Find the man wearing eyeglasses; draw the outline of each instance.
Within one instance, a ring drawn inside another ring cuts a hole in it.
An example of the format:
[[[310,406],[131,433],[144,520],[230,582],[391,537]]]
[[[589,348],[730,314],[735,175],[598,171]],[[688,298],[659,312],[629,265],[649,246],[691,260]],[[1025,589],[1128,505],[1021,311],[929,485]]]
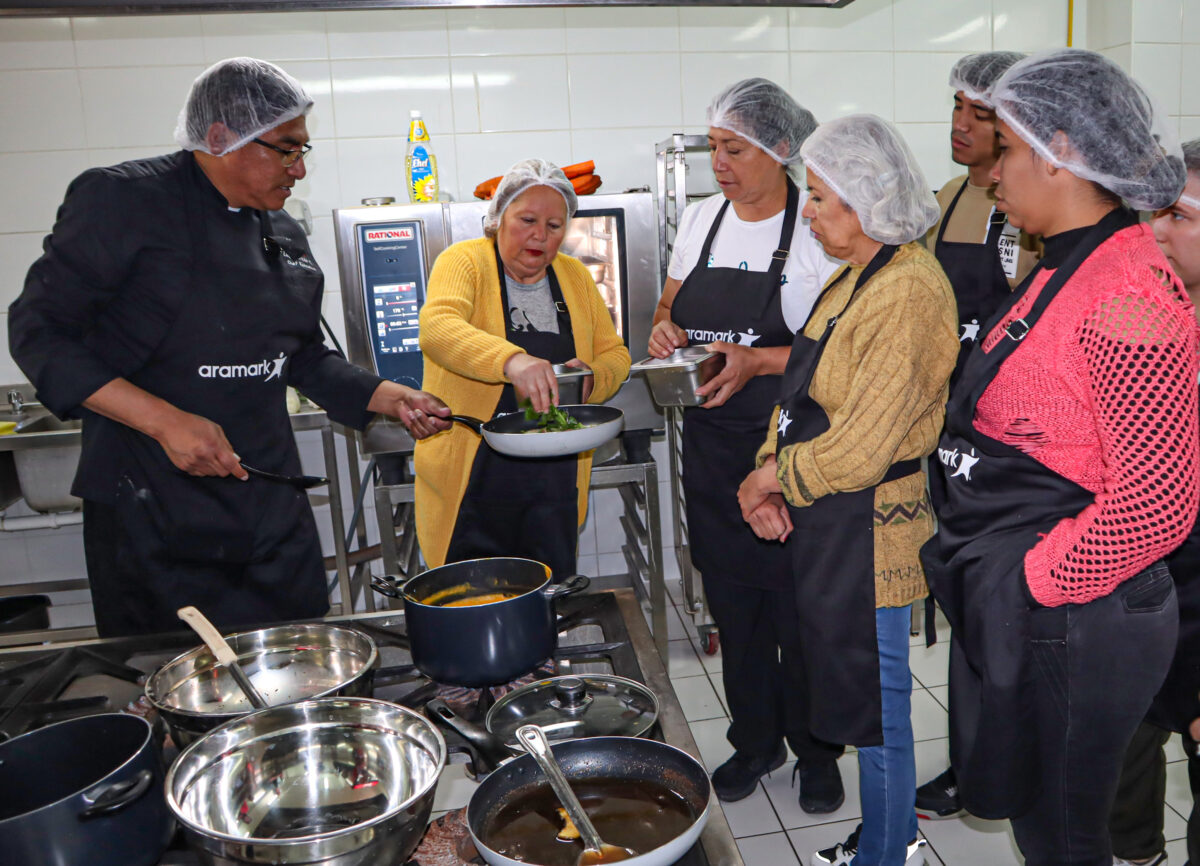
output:
[[[223,628],[323,615],[328,607],[321,546],[306,494],[277,476],[298,476],[302,470],[286,408],[286,386],[292,385],[321,405],[334,421],[362,429],[376,412],[397,417],[419,438],[447,427],[449,410],[435,398],[359,369],[325,346],[318,327],[324,281],[300,226],[281,209],[306,170],[304,158],[311,148],[305,117],[313,103],[300,84],[276,66],[249,57],[218,62],[195,81],[176,127],[177,153],[86,171],[69,186],[54,228],[9,313],[10,350],[45,405],[59,417],[83,417],[83,451],[72,491],[83,499],[85,552],[98,630],[105,637],[175,629],[175,609],[194,604]]]

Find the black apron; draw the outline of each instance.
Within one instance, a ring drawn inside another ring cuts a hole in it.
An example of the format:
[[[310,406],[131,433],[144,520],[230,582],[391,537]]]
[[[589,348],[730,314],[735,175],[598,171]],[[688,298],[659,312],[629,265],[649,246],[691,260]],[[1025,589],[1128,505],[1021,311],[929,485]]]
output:
[[[265,480],[189,476],[174,466],[156,440],[126,429],[132,460],[122,468],[113,507],[126,539],[119,552],[120,596],[93,590],[97,618],[108,634],[177,629],[176,608],[193,603],[222,627],[323,615],[329,609],[320,544],[307,495],[291,486]],[[201,177],[182,185],[194,252],[190,273],[178,276],[190,283],[190,297],[149,362],[128,377],[134,384],[180,408],[218,422],[236,453],[251,465],[277,473],[298,474],[300,462],[286,406],[287,364],[315,329],[312,296],[322,290],[323,278],[297,225],[268,212],[221,213],[224,203]]]
[[[500,454],[481,442],[476,454],[445,558],[447,563],[486,556],[512,556],[529,558],[549,565],[557,582],[575,573],[578,532],[578,457],[574,455],[552,458],[515,458]],[[506,325],[505,338],[532,356],[560,364],[576,357],[571,320],[553,267],[546,268],[551,292],[557,311],[559,333],[513,330],[504,268],[497,247],[495,253],[499,278],[500,300]],[[496,411],[497,415],[519,411],[514,386],[505,384]]]
[[[1007,337],[985,354],[980,345],[972,352],[948,404],[945,427],[930,474],[931,495],[939,522],[937,534],[922,547],[922,561],[930,587],[952,628],[950,671],[950,754],[965,809],[982,818],[999,819],[1024,814],[1038,795],[1038,741],[1030,650],[1030,611],[1036,604],[1028,590],[1023,570],[1025,554],[1061,520],[1076,515],[1094,501],[1093,494],[1017,449],[978,432],[973,423],[978,400],[1054,298],[1086,258],[1111,235],[1137,221],[1133,214],[1118,208],[1089,230],[1043,287],[1029,313],[1006,326]],[[989,332],[1021,298],[1041,269],[1039,264],[988,325]]]
[[[872,747],[883,744],[881,690],[875,620],[876,605],[873,530],[875,486],[858,491],[837,493],[817,499],[806,507],[788,506],[794,529],[787,543],[793,563],[809,687],[810,722],[813,735],[825,741]],[[810,339],[802,330],[796,333],[783,378],[776,450],[813,439],[830,429],[828,416],[808,391],[833,329],[868,281],[892,259],[898,247],[885,244],[858,277],[850,298],[840,312],[829,319],[819,339]],[[912,460],[891,465],[880,484],[920,472],[920,462]],[[848,266],[825,288],[814,306],[814,315],[824,298],[851,272]]]
[[[719,580],[760,589],[781,590],[791,587],[790,560],[783,544],[758,539],[742,517],[737,498],[738,487],[751,470],[779,393],[779,375],[755,376],[723,405],[712,409],[692,407],[685,410],[682,464],[692,561],[706,581]],[[682,283],[671,308],[671,319],[688,333],[692,343],[705,343],[720,339],[757,348],[788,346],[794,336],[783,315],[779,291],[799,212],[799,191],[789,178],[786,207],[778,247],[766,272],[707,266],[711,248],[730,202],[725,200],[708,233],[695,266]]]
[[[957,205],[968,184],[965,179],[943,216],[933,251],[952,285],[960,321],[960,346],[955,368],[951,378],[951,386],[956,383],[972,347],[979,339],[983,325],[1012,292],[1001,262],[998,244],[1006,223],[1006,215],[997,210],[993,212],[984,244],[945,241],[944,235]]]

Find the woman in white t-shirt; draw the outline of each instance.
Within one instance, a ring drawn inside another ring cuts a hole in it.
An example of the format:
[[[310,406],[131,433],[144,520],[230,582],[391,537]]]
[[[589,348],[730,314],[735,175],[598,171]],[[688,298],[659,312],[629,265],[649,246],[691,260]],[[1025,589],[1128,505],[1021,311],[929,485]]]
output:
[[[663,358],[682,346],[704,344],[726,356],[724,370],[696,392],[707,401],[685,412],[683,470],[692,560],[701,573],[708,605],[718,628],[723,654],[723,681],[732,720],[727,736],[736,753],[713,773],[714,790],[722,801],[740,800],[753,792],[760,778],[786,761],[785,740],[797,756],[801,807],[812,813],[834,812],[845,798],[836,760],[843,747],[814,740],[807,728],[807,676],[801,651],[792,567],[785,543],[761,541],[743,520],[737,501],[737,487],[754,462],[779,394],[779,383],[795,332],[802,328],[823,285],[839,264],[826,256],[799,215],[804,197],[787,173],[790,166],[799,167],[801,142],[816,128],[816,120],[775,83],[757,77],[734,84],[715,98],[707,112],[712,169],[722,192],[684,211],[650,340],[650,354]],[[787,507],[779,497],[756,512],[756,520],[784,525]]]

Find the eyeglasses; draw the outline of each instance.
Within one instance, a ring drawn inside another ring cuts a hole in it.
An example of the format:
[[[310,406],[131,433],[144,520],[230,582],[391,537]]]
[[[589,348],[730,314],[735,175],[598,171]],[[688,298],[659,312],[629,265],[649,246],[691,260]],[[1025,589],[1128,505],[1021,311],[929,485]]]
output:
[[[257,144],[270,149],[282,155],[282,163],[284,167],[289,167],[295,164],[299,160],[307,156],[311,151],[313,147],[311,144],[305,144],[298,149],[291,150],[282,148],[276,145],[265,141],[259,138],[253,138],[252,141]]]

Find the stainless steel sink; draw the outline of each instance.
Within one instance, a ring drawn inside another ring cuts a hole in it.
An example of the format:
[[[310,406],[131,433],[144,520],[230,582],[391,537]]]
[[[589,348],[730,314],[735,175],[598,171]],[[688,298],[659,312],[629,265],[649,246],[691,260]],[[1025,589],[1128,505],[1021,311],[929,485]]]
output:
[[[40,434],[60,434],[52,438],[63,438],[63,444],[49,444],[34,448],[17,448],[12,453],[21,494],[32,509],[46,513],[78,510],[83,502],[69,492],[76,470],[81,452],[78,430],[82,424],[79,420],[61,421],[50,413],[28,414],[19,420],[12,436],[19,440]]]

